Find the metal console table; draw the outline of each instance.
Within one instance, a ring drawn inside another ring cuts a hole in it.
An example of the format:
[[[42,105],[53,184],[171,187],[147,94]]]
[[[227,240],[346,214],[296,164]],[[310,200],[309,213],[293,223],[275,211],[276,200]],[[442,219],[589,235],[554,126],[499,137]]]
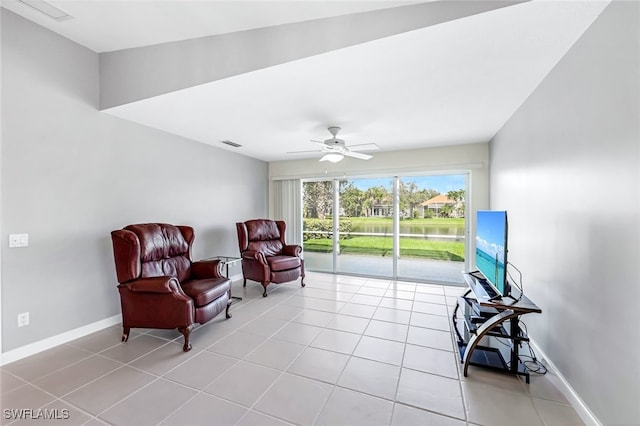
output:
[[[224,265],[225,269],[225,277],[229,279],[229,266],[241,261],[241,258],[237,257],[218,255],[220,256],[215,256],[204,259],[205,260],[220,260],[223,265]],[[241,301],[242,297],[231,296],[231,299]]]
[[[480,292],[475,290],[479,284],[475,276],[465,273],[464,278],[469,287],[458,299],[452,318],[454,329],[457,335],[460,359],[464,366],[464,376],[468,376],[468,366],[472,365],[491,369],[505,373],[524,376],[528,384],[530,376],[528,371],[519,358],[519,347],[521,342],[528,342],[529,338],[520,327],[520,318],[523,314],[532,313],[541,313],[541,309],[523,295],[519,300],[511,300],[507,298],[500,300],[491,300]],[[506,361],[499,348],[495,346],[480,345],[483,339],[488,340],[492,338],[511,340],[511,342]],[[464,315],[462,318],[457,317],[457,312],[462,306]],[[460,327],[456,322],[459,318],[464,320]]]

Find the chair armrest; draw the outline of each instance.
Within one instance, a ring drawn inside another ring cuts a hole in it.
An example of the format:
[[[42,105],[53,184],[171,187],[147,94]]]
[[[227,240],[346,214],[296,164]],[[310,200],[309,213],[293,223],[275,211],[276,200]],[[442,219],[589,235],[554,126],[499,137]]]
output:
[[[144,278],[131,281],[122,285],[127,287],[134,292],[161,293],[175,293],[184,294],[176,278],[168,276],[160,276],[162,277]]]
[[[218,259],[213,259],[211,260],[204,260],[193,262],[191,266],[191,271],[192,277],[197,279],[212,278],[223,278],[221,271],[223,263]]]
[[[289,256],[299,256],[302,251],[302,247],[299,245],[285,245],[282,250],[283,254]]]
[[[263,253],[258,251],[252,250],[247,250],[242,253],[242,259],[257,261],[264,265],[267,265],[266,259]]]

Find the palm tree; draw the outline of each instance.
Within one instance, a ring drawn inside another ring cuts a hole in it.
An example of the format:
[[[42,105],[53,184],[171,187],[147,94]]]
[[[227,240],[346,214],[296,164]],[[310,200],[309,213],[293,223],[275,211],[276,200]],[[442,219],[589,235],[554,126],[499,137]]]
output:
[[[303,188],[304,217],[324,219],[326,215],[330,213],[332,205],[332,187],[333,183],[330,181],[320,181],[316,182],[308,182],[304,183]]]
[[[407,207],[409,208],[409,217],[413,218],[414,209],[422,200],[419,192],[417,192],[417,184],[414,182],[410,182],[406,183],[401,181],[400,184],[400,209],[403,210]]]
[[[448,192],[447,195],[448,198],[454,201],[454,205],[453,209],[457,217],[464,217],[464,202],[465,192],[464,188],[459,190],[453,190]]]
[[[368,188],[365,194],[365,201],[363,204],[367,206],[369,212],[368,216],[373,216],[375,212],[374,211],[374,207],[389,198],[388,192],[384,187],[380,186]]]
[[[440,212],[440,216],[443,217],[451,217],[454,210],[454,206],[453,208],[452,204],[445,204],[441,207]]]

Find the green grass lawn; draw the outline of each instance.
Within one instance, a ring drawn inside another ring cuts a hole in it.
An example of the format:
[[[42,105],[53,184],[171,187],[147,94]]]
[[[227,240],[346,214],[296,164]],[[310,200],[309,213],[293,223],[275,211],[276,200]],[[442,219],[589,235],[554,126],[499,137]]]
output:
[[[440,260],[464,261],[464,242],[458,241],[437,241],[418,238],[400,238],[400,256]],[[340,252],[346,254],[364,254],[386,256],[392,256],[392,237],[354,235],[340,240]],[[401,225],[414,225],[418,227],[426,226],[434,228],[441,227],[449,229],[454,228],[464,229],[465,218],[430,218],[426,219],[401,219]],[[374,227],[383,227],[392,232],[393,219],[389,218],[373,217],[341,217],[340,219],[351,223],[351,229]],[[323,252],[327,253],[332,251],[332,240],[328,238],[317,238],[304,241],[304,250],[311,252]]]
[[[400,238],[400,255],[404,257],[411,257],[441,260],[464,261],[464,243],[451,241],[436,241],[408,238]],[[340,240],[340,251],[344,254],[366,254],[384,256],[392,256],[392,237],[379,237],[357,236],[354,237]],[[331,252],[333,247],[331,239],[324,238],[309,240],[304,242],[304,250],[311,252]]]

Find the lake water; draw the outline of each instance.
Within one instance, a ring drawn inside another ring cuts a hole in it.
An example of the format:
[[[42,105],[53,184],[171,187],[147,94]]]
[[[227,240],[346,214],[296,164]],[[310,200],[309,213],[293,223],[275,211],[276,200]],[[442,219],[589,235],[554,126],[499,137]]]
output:
[[[464,237],[465,233],[464,227],[446,226],[421,225],[419,224],[406,224],[400,223],[400,234],[429,235],[440,235]],[[391,222],[387,225],[354,225],[352,228],[352,232],[365,233],[385,233],[391,235],[393,232],[393,226]]]

